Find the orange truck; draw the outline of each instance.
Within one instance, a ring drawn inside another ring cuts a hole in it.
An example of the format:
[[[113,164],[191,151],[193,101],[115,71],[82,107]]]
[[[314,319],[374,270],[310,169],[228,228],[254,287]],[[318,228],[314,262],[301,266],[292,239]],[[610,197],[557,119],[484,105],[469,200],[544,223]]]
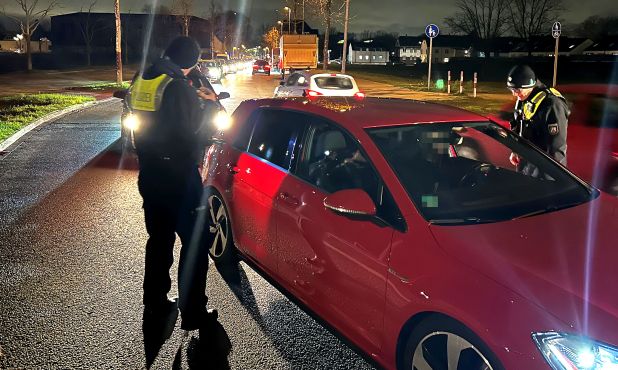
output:
[[[296,35],[292,34],[290,35],[282,35],[280,41],[280,58],[284,69],[313,69],[317,68],[318,62],[318,35]]]

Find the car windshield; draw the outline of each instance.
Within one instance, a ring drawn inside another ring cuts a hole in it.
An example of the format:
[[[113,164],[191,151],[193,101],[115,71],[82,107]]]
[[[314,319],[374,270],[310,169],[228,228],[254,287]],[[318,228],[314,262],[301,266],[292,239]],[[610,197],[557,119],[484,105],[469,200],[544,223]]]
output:
[[[327,77],[315,77],[315,82],[318,87],[322,89],[342,90],[346,90],[353,89],[353,84],[351,79],[347,77],[336,76],[331,76]]]
[[[262,60],[259,60],[254,63],[259,66],[264,66],[268,64],[266,61]]]
[[[535,215],[573,206],[588,201],[598,194],[572,176],[559,165],[504,128],[489,122],[473,123],[442,123],[409,125],[368,130],[369,134],[391,166],[423,217],[434,224],[458,224],[494,222]]]

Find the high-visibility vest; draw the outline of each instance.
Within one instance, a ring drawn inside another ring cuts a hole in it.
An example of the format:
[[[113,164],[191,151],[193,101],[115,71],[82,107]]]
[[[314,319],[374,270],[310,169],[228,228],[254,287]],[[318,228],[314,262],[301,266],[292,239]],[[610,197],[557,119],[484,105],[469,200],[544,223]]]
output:
[[[566,100],[559,91],[553,88],[549,88],[539,92],[528,101],[523,104],[523,119],[528,121],[532,119],[541,104],[546,98],[550,94],[558,97],[564,100]]]
[[[165,74],[163,74],[153,79],[145,79],[140,75],[135,79],[129,90],[129,107],[133,110],[149,112],[154,112],[159,110],[161,106],[164,91],[168,84],[172,81],[171,77]]]

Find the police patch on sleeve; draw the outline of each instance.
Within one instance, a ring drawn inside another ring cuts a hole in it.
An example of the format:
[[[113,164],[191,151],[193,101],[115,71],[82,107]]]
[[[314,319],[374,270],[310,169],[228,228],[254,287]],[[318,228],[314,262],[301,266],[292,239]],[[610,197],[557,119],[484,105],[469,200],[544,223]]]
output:
[[[549,134],[553,136],[558,135],[559,131],[559,126],[556,122],[555,124],[549,124],[548,127]]]

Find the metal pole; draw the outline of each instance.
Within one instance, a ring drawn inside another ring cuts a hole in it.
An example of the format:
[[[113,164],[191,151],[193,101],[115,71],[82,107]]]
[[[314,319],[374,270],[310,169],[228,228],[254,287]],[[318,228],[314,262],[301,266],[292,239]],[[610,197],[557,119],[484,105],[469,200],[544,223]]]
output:
[[[450,94],[451,92],[451,72],[449,69],[447,76],[447,94]]]
[[[553,82],[552,87],[556,87],[557,77],[558,53],[559,55],[559,37],[556,37],[555,49],[554,62],[554,67]]]
[[[291,10],[292,9],[288,8],[288,34],[291,34]]]
[[[304,34],[305,18],[305,0],[303,0],[302,5],[302,30],[301,34],[305,35]]]
[[[120,4],[119,0],[115,0],[114,10],[115,12],[116,41],[116,47],[115,45],[116,53],[116,80],[117,84],[121,84],[123,81],[122,67],[121,44],[121,25],[120,8]]]
[[[463,90],[464,76],[464,72],[462,71],[460,71],[460,86],[459,93],[462,94],[463,94]]]
[[[428,90],[430,89],[431,79],[431,75],[432,57],[432,44],[433,38],[430,38],[429,55],[429,61],[428,80]]]
[[[473,82],[473,97],[477,97],[477,72],[474,73]]]
[[[347,50],[348,34],[349,16],[349,12],[350,0],[346,0],[345,20],[344,23],[344,42],[343,49],[342,62],[342,66],[341,73],[345,73],[346,72]]]

